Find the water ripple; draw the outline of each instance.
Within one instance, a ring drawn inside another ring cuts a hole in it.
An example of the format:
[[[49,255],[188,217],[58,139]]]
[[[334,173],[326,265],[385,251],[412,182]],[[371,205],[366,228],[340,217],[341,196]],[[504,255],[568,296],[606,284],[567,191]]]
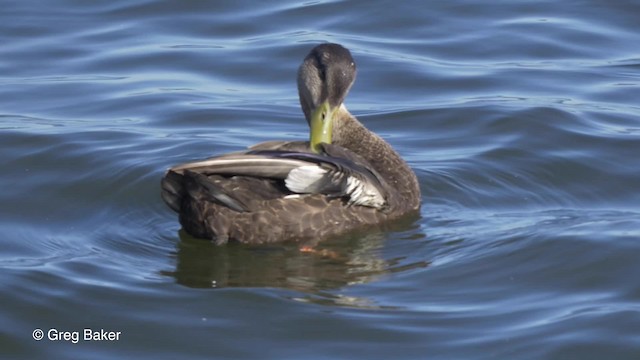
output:
[[[132,353],[151,357],[236,358],[277,357],[376,358],[381,357],[424,358],[426,354],[450,358],[637,358],[640,290],[637,282],[640,227],[640,179],[638,174],[640,57],[632,44],[640,43],[638,5],[631,3],[509,1],[491,5],[466,1],[378,3],[323,1],[266,3],[122,1],[80,3],[57,0],[45,7],[31,2],[7,1],[0,16],[0,153],[0,215],[3,321],[3,349],[10,357],[110,358]],[[402,153],[418,175],[423,192],[421,216],[382,232],[356,234],[322,243],[317,254],[300,253],[295,245],[217,247],[183,234],[175,216],[157,194],[161,175],[172,164],[241,149],[258,141],[305,139],[309,133],[298,104],[295,78],[298,64],[314,43],[337,41],[350,48],[358,64],[358,78],[345,103],[349,109]],[[73,331],[88,327],[122,331],[124,338],[117,343],[34,342],[29,334],[38,327]]]

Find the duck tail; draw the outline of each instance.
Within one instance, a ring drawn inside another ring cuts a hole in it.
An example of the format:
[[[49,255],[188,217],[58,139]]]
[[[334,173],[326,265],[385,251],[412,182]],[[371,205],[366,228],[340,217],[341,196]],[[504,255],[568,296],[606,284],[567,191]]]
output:
[[[185,190],[183,184],[183,176],[174,171],[169,170],[162,179],[161,184],[161,196],[164,201],[171,209],[177,213],[180,213],[181,208],[182,200],[185,195]]]
[[[180,223],[187,232],[196,237],[213,240],[216,244],[225,244],[228,240],[229,225],[224,216],[215,216],[217,209],[227,208],[241,213],[248,210],[243,203],[227,194],[224,190],[209,180],[206,175],[185,169],[180,171],[170,169],[163,178],[161,182],[161,195],[166,204],[173,210],[179,214]]]
[[[198,202],[208,201],[213,202],[239,212],[247,211],[246,205],[229,195],[220,188],[208,180],[206,176],[197,172],[185,169],[180,173],[170,169],[163,178],[161,182],[161,194],[162,198],[171,209],[180,214],[183,206],[184,198],[187,197]]]

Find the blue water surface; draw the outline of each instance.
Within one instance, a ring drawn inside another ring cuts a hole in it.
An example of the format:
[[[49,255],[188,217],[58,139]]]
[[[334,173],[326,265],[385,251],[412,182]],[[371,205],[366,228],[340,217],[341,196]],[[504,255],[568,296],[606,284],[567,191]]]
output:
[[[640,359],[640,152],[640,3],[634,2],[567,1],[563,2],[514,0],[490,4],[465,0],[441,2],[343,1],[211,2],[197,1],[3,1],[0,16],[0,228],[0,353],[5,358],[106,358],[389,359]],[[309,133],[298,103],[295,78],[298,64],[316,43],[338,42],[350,49],[358,64],[358,77],[345,104],[364,123],[391,143],[415,170],[421,183],[423,205],[419,220],[397,224],[388,232],[363,232],[320,243],[317,253],[303,253],[293,244],[218,247],[182,233],[176,216],[159,198],[159,180],[170,165],[244,148],[259,141],[305,139]],[[84,340],[84,330],[121,332],[118,339]]]

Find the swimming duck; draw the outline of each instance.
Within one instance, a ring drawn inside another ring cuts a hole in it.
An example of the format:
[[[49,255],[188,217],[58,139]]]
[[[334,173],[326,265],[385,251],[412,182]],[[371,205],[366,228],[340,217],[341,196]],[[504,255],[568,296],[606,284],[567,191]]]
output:
[[[421,202],[420,190],[415,173],[394,149],[387,142],[364,126],[348,111],[343,102],[356,77],[356,65],[349,50],[338,44],[324,43],[313,48],[299,67],[297,82],[301,108],[310,127],[310,141],[271,141],[254,145],[247,150],[174,166],[167,171],[161,182],[161,196],[168,206],[179,214],[179,220],[184,230],[193,236],[211,240],[220,245],[232,241],[255,244],[289,241],[315,241],[354,230],[376,227],[417,212]]]

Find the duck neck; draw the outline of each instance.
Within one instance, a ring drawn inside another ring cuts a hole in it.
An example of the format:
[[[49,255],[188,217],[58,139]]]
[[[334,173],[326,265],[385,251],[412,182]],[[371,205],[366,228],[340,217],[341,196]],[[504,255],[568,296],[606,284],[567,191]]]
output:
[[[395,207],[404,208],[408,210],[417,210],[420,205],[420,192],[418,182],[414,172],[389,143],[376,134],[370,131],[361,123],[342,105],[334,119],[332,142],[337,145],[344,147],[358,154],[367,160],[384,179],[391,188],[396,189],[401,195],[396,204],[389,204]]]

